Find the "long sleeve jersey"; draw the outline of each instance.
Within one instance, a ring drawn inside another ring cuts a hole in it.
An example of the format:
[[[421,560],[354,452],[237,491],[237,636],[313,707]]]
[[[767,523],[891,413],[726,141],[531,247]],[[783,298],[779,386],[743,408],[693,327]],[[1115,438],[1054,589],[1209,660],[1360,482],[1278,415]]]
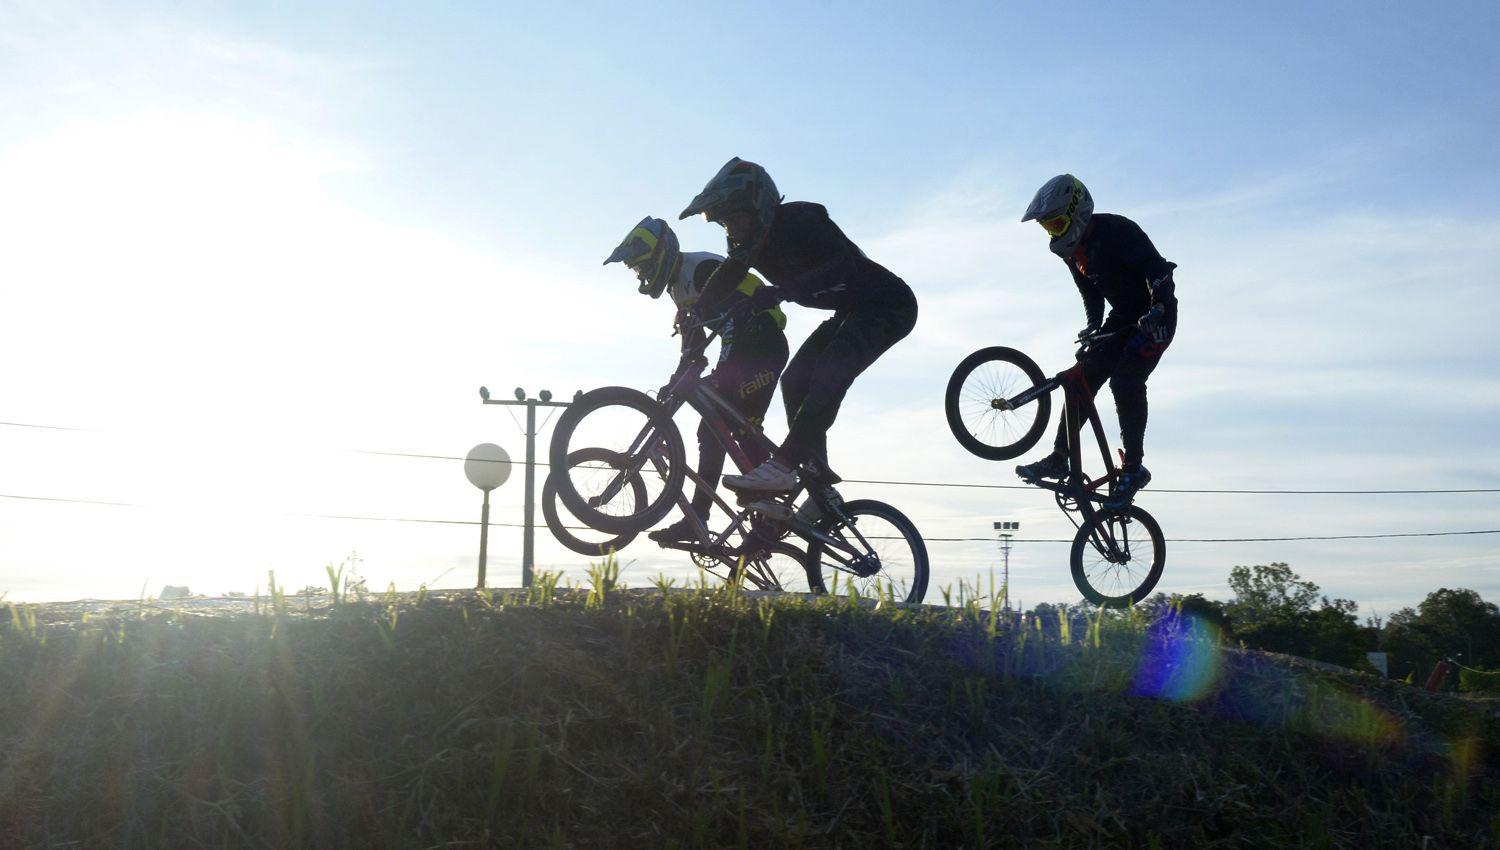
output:
[[[730,243],[730,255],[704,287],[703,304],[722,305],[737,282],[752,265],[766,280],[780,288],[788,300],[807,307],[845,312],[902,309],[916,302],[906,282],[865,255],[830,218],[824,206],[808,202],[786,202],[779,205],[769,231],[755,248]]]
[[[1134,323],[1156,303],[1162,303],[1170,312],[1176,309],[1175,291],[1170,280],[1153,293],[1150,284],[1168,276],[1177,265],[1162,258],[1151,241],[1138,225],[1124,216],[1096,212],[1090,220],[1090,231],[1073,256],[1064,260],[1083,299],[1088,323],[1110,330]],[[1111,307],[1107,319],[1103,313],[1106,301]]]

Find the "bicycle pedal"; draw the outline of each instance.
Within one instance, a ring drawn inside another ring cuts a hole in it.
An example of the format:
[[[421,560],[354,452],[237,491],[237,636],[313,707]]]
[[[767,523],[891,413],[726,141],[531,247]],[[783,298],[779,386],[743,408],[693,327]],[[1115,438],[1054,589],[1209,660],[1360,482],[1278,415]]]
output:
[[[790,508],[787,504],[773,500],[763,499],[744,505],[750,510],[756,511],[776,521],[787,521],[791,519],[793,514]]]

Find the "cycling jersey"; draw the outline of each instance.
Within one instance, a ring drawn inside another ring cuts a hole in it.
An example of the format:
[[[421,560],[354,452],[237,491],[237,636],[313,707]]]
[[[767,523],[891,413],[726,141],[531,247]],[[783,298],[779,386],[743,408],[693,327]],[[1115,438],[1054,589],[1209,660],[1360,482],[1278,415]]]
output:
[[[1112,330],[1135,323],[1153,306],[1152,293],[1149,284],[1169,275],[1176,264],[1163,259],[1150,240],[1137,224],[1122,215],[1094,213],[1086,235],[1073,255],[1064,260],[1082,296],[1089,324]],[[1156,292],[1156,301],[1163,304],[1169,313],[1176,310],[1175,295],[1170,283]],[[1105,301],[1112,307],[1107,317],[1103,316]]]
[[[1146,382],[1174,335],[1177,323],[1177,301],[1170,275],[1176,264],[1162,258],[1141,228],[1125,216],[1094,212],[1085,236],[1074,254],[1065,261],[1083,299],[1089,324],[1107,331],[1123,331],[1093,346],[1083,357],[1085,384],[1095,394],[1107,380],[1115,398],[1126,464],[1140,464],[1148,411]],[[1133,326],[1155,303],[1164,307],[1165,340],[1157,343]],[[1053,451],[1060,454],[1067,452],[1070,429],[1066,421],[1059,423]],[[1103,315],[1106,301],[1112,307],[1107,318]],[[1075,423],[1070,431],[1076,436],[1081,423]],[[1164,281],[1153,291],[1150,283]]]
[[[679,319],[696,305],[713,274],[724,261],[725,257],[709,252],[682,252],[680,269],[669,284],[668,293],[679,311]],[[750,296],[764,284],[756,275],[746,272],[741,277],[734,290],[744,296]],[[786,324],[785,314],[777,307],[773,306],[759,311],[755,315],[765,314],[783,331]],[[722,329],[727,339],[733,329]]]
[[[784,202],[777,207],[770,229],[754,246],[730,244],[730,256],[721,268],[724,279],[712,278],[704,289],[705,303],[717,305],[728,296],[731,281],[752,267],[781,289],[787,300],[808,307],[846,312],[869,310],[915,309],[915,299],[905,281],[866,256],[831,219],[823,205],[807,202]]]
[[[791,468],[814,459],[827,469],[826,435],[852,382],[892,346],[911,332],[917,316],[917,302],[909,286],[900,278],[866,256],[830,218],[824,205],[806,202],[779,203],[769,229],[753,246],[730,243],[731,253],[703,289],[703,304],[728,306],[730,282],[753,266],[795,304],[836,312],[808,337],[783,374],[782,387],[789,427],[788,436],[776,453],[776,459]]]
[[[753,423],[760,424],[770,404],[779,377],[788,359],[788,347],[784,333],[786,318],[778,306],[756,311],[749,317],[709,323],[720,332],[719,356],[715,369],[704,379]],[[667,290],[678,311],[677,325],[682,326],[689,310],[697,304],[710,277],[718,269],[725,258],[709,252],[683,252],[681,266]],[[696,489],[691,504],[700,517],[707,517],[713,493],[723,469],[726,453],[707,420],[701,422],[697,434],[699,445],[698,474],[708,486]],[[683,353],[699,348],[705,332],[699,325],[681,334]],[[755,274],[744,273],[734,291],[748,297],[764,284]],[[740,444],[753,466],[765,461],[766,455],[753,440]]]

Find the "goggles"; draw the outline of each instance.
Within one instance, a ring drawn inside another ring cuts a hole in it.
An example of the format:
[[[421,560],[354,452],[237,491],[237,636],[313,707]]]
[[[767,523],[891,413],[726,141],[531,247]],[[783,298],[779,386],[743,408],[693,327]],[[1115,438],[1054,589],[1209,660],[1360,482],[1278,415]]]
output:
[[[1053,238],[1057,238],[1066,232],[1071,224],[1071,214],[1064,214],[1051,218],[1039,220],[1039,223],[1048,234]]]

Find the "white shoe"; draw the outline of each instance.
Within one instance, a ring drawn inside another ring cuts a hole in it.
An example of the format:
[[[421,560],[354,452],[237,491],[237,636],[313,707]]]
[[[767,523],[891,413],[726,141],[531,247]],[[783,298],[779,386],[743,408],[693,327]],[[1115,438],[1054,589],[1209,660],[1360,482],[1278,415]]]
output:
[[[796,476],[791,470],[773,459],[765,462],[747,474],[725,476],[722,480],[726,487],[739,491],[752,491],[776,493],[789,492],[795,489],[797,485]]]

